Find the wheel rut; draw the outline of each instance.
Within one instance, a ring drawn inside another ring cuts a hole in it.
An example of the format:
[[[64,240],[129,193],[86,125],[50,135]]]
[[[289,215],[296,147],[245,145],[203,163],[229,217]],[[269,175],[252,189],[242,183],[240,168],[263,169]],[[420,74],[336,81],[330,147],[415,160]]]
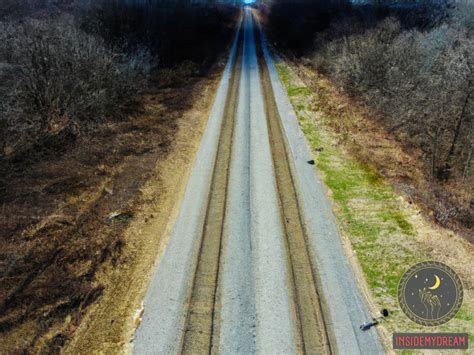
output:
[[[324,193],[312,167],[306,164],[311,155],[279,79],[258,22],[247,6],[242,14],[232,48],[189,181],[170,241],[155,273],[145,300],[145,312],[133,343],[135,354],[162,353],[212,354],[217,353],[279,353],[318,354],[349,353],[361,348],[361,353],[379,353],[381,349],[376,334],[361,333],[358,326],[368,315],[350,270],[345,264],[345,259]]]
[[[210,191],[197,264],[186,318],[185,329],[181,347],[182,353],[210,353],[213,347],[217,345],[219,311],[217,290],[219,274],[223,229],[225,217],[229,171],[231,157],[233,136],[238,96],[242,59],[243,34],[241,29],[239,34],[237,55],[232,70],[228,93],[226,99],[223,123],[221,128],[216,158],[212,178]]]
[[[317,280],[311,258],[308,251],[307,236],[301,214],[298,199],[298,195],[292,175],[287,145],[280,117],[274,95],[268,68],[263,55],[258,27],[254,26],[261,83],[264,99],[265,110],[269,133],[269,137],[279,198],[281,218],[284,229],[288,266],[294,303],[295,318],[297,333],[296,345],[299,352],[304,353],[331,354],[331,347],[326,328],[323,310],[318,291]]]

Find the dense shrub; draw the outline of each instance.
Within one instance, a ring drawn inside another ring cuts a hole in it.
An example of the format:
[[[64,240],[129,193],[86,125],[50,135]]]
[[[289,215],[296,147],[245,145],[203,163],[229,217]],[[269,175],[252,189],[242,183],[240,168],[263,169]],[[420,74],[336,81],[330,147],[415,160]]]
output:
[[[148,57],[146,52],[140,52],[134,56],[122,54],[107,47],[101,38],[87,34],[75,27],[71,20],[66,17],[49,21],[31,19],[17,24],[4,24],[0,42],[5,79],[2,83],[4,100],[0,113],[2,119],[11,133],[10,138],[21,136],[30,140],[40,140],[45,136],[55,135],[64,129],[75,130],[88,127],[90,123],[113,117],[119,116],[121,107],[128,102],[137,87],[140,75],[148,66]],[[15,143],[25,145],[25,141],[21,140]]]
[[[129,112],[140,89],[145,89],[144,81],[158,64],[160,68],[173,67],[189,61],[196,63],[196,72],[204,71],[214,63],[229,41],[234,26],[235,8],[224,6],[207,6],[182,2],[105,0],[97,1],[48,0],[38,1],[23,0],[19,2],[4,2],[0,9],[0,156],[8,156],[26,149],[47,147],[50,141],[73,141],[78,132],[95,127],[97,122],[118,118]],[[153,75],[153,83],[162,81],[158,75]]]
[[[333,19],[349,8],[348,2],[342,1],[339,3],[327,1],[297,2],[276,1],[268,8],[262,8],[268,15],[268,22],[273,42],[283,49],[290,50],[297,55],[302,55],[312,48],[312,38],[319,32],[327,28]]]
[[[394,18],[388,18],[375,27],[360,34],[346,35],[328,42],[313,54],[313,64],[336,79],[347,92],[361,97],[372,107],[383,113],[384,122],[392,132],[397,133],[400,137],[423,150],[428,171],[434,177],[445,180],[453,176],[465,176],[469,174],[473,145],[473,90],[474,38],[469,33],[469,29],[457,21],[447,22],[425,31],[415,29],[403,31],[399,21]]]
[[[101,0],[83,10],[80,22],[81,27],[87,32],[100,34],[107,42],[114,45],[123,44],[129,49],[133,49],[138,46],[146,47],[155,55],[159,57],[160,66],[170,66],[186,60],[190,60],[199,63],[212,63],[225,46],[223,40],[229,39],[229,34],[233,32],[236,12],[234,7],[222,5],[211,5],[207,3],[189,3],[181,1],[171,2],[161,1],[139,2],[115,0]]]
[[[343,91],[365,107],[372,118],[378,119],[382,129],[401,144],[412,158],[415,166],[421,168],[422,174],[406,174],[401,167],[393,167],[393,174],[413,189],[410,200],[430,209],[435,222],[455,229],[472,230],[474,201],[472,197],[474,177],[473,165],[474,137],[474,5],[468,1],[450,1],[425,0],[418,1],[354,4],[336,11],[303,1],[293,9],[286,0],[266,8],[270,41],[288,56],[324,74]],[[377,167],[383,165],[374,154],[372,161],[366,148],[354,142],[356,156]],[[346,123],[334,122],[334,126],[349,125],[348,119]],[[325,19],[315,24],[321,16]]]
[[[472,152],[474,148],[473,108],[474,22],[474,6],[466,2],[451,2],[428,1],[370,5],[337,6],[316,2],[301,2],[294,6],[287,2],[276,2],[268,11],[269,29],[273,43],[290,55],[308,57],[313,66],[331,77],[349,94],[363,99],[367,105],[377,112],[389,130],[401,140],[423,151],[427,175],[444,182],[452,178],[465,178],[472,173]]]

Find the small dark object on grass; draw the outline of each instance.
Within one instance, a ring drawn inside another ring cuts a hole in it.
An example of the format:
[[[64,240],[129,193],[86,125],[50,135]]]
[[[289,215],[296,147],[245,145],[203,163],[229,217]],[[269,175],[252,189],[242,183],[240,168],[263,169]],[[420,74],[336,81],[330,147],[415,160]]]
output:
[[[315,165],[315,161],[314,160],[310,160],[306,162],[311,165]]]
[[[383,319],[383,318],[388,317],[389,313],[390,312],[386,309],[383,309],[381,312],[382,316],[377,318],[374,318],[370,321],[368,321],[359,326],[362,331],[366,331],[368,330],[374,326],[378,325]]]
[[[314,151],[319,152],[321,152],[325,149],[322,147],[318,147],[314,149],[316,150]]]

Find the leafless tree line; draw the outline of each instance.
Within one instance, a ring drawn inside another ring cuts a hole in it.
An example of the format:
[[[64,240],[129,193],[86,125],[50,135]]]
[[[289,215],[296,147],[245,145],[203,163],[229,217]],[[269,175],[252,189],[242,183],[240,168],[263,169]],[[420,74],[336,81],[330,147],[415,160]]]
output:
[[[376,26],[362,31],[358,30],[351,34],[351,22],[345,21],[336,24],[322,36],[322,40],[312,57],[313,64],[336,79],[347,92],[360,96],[372,107],[383,113],[382,118],[389,130],[407,143],[420,148],[424,153],[427,172],[434,178],[441,181],[447,181],[451,179],[466,179],[472,176],[472,158],[474,146],[474,100],[473,96],[474,84],[474,42],[473,31],[474,7],[466,4],[459,4],[451,10],[447,19],[427,29],[405,29],[397,18],[387,18]]]
[[[133,53],[127,53],[107,45],[104,39],[96,35],[87,33],[78,28],[73,18],[67,14],[51,18],[27,18],[20,21],[0,21],[0,94],[2,99],[0,106],[0,135],[2,151],[0,155],[7,156],[11,153],[31,148],[32,144],[41,145],[60,137],[71,139],[82,130],[101,120],[120,117],[120,108],[128,103],[136,90],[139,79],[150,67],[150,57],[145,50],[138,50]]]
[[[1,0],[0,8],[0,158],[7,158],[21,152],[70,142],[82,131],[94,128],[99,123],[123,117],[125,112],[136,106],[135,94],[146,88],[145,82],[151,72],[158,64],[171,66],[183,60],[206,60],[211,64],[218,52],[224,48],[221,40],[223,33],[228,33],[233,23],[231,19],[232,11],[219,10],[214,7],[186,4],[182,1],[168,2],[160,0],[150,1],[103,0],[97,1],[65,0],[19,1]]]

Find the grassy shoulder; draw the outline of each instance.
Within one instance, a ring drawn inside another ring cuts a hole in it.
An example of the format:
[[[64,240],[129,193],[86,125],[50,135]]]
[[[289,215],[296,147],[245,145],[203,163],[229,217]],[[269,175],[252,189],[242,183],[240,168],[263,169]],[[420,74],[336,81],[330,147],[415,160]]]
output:
[[[427,260],[437,260],[445,262],[454,268],[460,275],[463,281],[465,290],[464,304],[455,318],[446,324],[439,327],[429,329],[429,331],[455,331],[470,332],[474,329],[472,289],[473,282],[469,267],[474,259],[472,245],[451,233],[438,228],[425,221],[417,210],[396,193],[390,184],[375,169],[355,157],[345,142],[341,139],[341,135],[351,136],[350,125],[334,125],[345,107],[344,103],[334,99],[330,101],[326,97],[328,83],[322,80],[314,80],[310,88],[301,81],[290,63],[277,59],[277,69],[299,120],[300,125],[315,154],[315,160],[331,196],[340,231],[343,237],[349,241],[368,288],[370,301],[376,309],[387,308],[393,313],[381,330],[385,337],[386,346],[390,346],[390,336],[393,331],[424,331],[428,330],[410,321],[402,312],[397,301],[397,290],[399,281],[405,271],[415,263]]]

